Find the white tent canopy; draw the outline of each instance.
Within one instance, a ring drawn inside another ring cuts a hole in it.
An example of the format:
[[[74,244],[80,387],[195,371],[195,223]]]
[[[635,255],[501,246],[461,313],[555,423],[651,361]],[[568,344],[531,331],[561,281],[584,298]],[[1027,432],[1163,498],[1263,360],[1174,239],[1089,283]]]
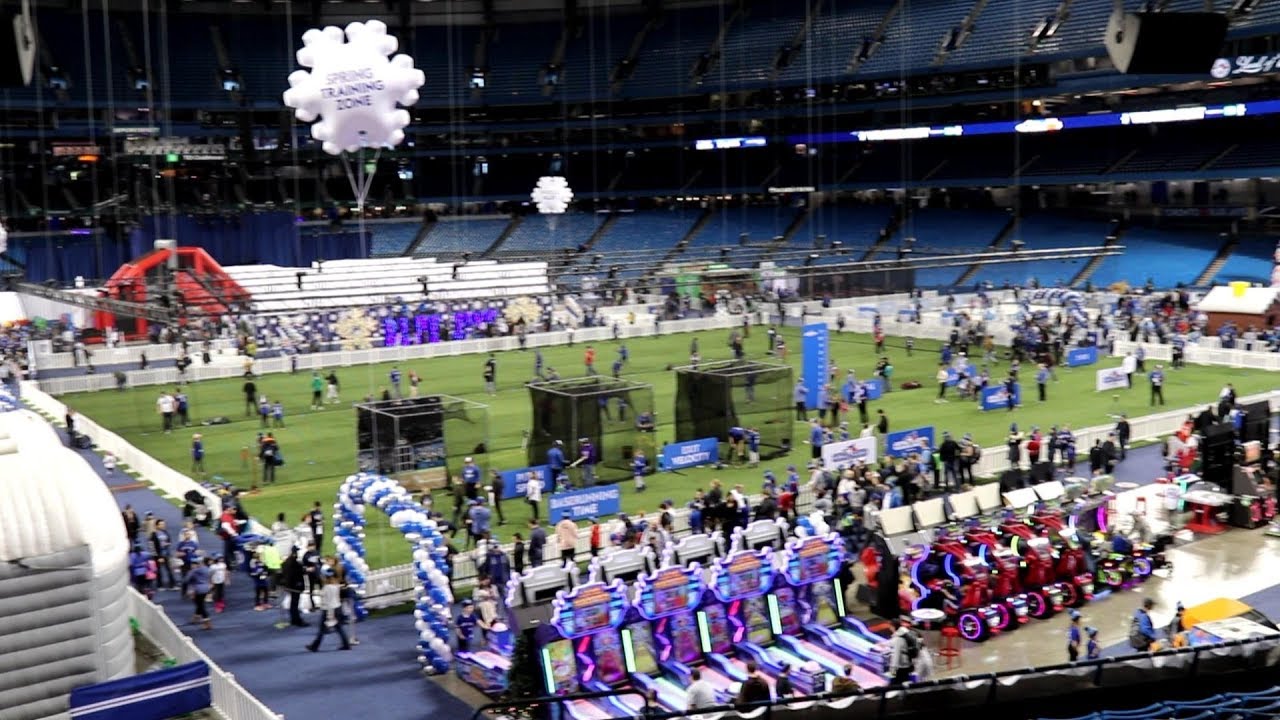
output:
[[[1280,288],[1264,287],[1248,287],[1242,295],[1237,296],[1231,286],[1216,286],[1197,303],[1197,309],[1202,312],[1226,313],[1260,315],[1268,312],[1280,293]]]

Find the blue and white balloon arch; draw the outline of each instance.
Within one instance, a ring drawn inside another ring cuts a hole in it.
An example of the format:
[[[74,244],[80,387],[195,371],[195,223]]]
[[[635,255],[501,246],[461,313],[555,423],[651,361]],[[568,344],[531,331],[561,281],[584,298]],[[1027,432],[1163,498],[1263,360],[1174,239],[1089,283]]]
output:
[[[427,511],[404,487],[394,480],[375,474],[361,473],[347,477],[340,487],[334,515],[335,541],[339,559],[356,589],[355,613],[358,620],[368,615],[363,602],[369,572],[364,541],[366,507],[372,505],[384,512],[394,527],[403,533],[411,548],[415,575],[420,584],[415,590],[415,625],[418,635],[418,660],[427,674],[446,673],[450,668],[453,656],[449,643],[453,624],[451,611],[453,596],[448,584],[446,541]]]

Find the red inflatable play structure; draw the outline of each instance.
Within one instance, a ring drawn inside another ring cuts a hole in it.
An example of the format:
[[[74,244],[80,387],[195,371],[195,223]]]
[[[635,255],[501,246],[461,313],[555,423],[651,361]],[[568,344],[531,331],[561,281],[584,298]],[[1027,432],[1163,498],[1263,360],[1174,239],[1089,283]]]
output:
[[[178,306],[180,322],[188,315],[207,315],[220,316],[228,312],[228,305],[248,302],[251,297],[204,249],[196,247],[179,247],[174,250],[158,249],[120,267],[105,284],[105,294],[114,299],[143,303],[159,299],[149,296],[163,286],[171,251],[177,255],[177,267],[171,278],[171,286],[179,298]],[[96,312],[94,325],[101,330],[113,326],[127,338],[145,337],[149,332],[146,319],[118,317],[108,312]]]

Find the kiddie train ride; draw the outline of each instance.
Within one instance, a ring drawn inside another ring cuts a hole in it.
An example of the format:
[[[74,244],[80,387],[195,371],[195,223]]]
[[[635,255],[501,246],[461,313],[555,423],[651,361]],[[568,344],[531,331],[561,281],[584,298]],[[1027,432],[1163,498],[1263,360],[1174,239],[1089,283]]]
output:
[[[861,555],[867,577],[863,598],[877,614],[888,618],[911,614],[923,608],[940,609],[965,639],[978,643],[999,632],[1011,631],[1031,618],[1047,618],[1067,607],[1078,607],[1096,596],[1095,571],[1102,573],[1112,587],[1122,587],[1106,574],[1109,561],[1158,567],[1161,558],[1147,545],[1123,557],[1076,529],[1077,518],[1062,482],[1052,481],[1003,493],[997,484],[983,485],[968,491],[884,511],[877,515],[878,529]]]

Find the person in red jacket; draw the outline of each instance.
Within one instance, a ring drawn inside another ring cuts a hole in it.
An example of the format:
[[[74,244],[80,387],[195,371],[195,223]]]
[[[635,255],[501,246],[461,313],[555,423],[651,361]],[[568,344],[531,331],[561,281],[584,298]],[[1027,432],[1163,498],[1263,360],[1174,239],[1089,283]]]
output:
[[[591,523],[590,530],[590,553],[592,557],[596,557],[601,549],[602,543],[602,532],[601,527],[596,518],[593,517],[589,519]]]

